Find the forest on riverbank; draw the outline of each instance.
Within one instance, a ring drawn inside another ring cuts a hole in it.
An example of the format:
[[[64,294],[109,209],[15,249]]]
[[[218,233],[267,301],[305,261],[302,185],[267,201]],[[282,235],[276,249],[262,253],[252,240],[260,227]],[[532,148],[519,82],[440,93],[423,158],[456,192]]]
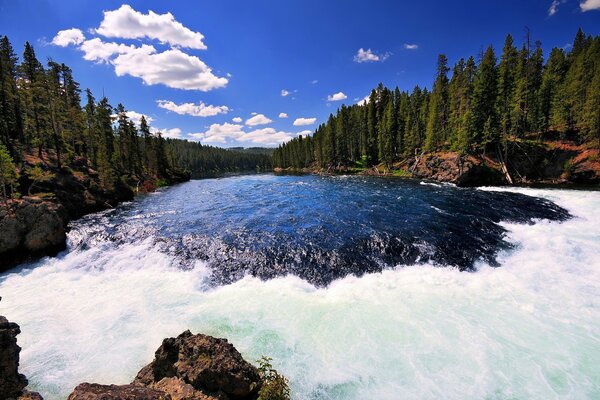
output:
[[[587,36],[580,28],[569,50],[554,47],[545,61],[541,42],[533,42],[528,30],[523,44],[518,49],[511,35],[507,35],[499,61],[493,46],[489,47],[477,57],[460,58],[450,70],[447,57],[443,54],[438,56],[437,71],[431,90],[417,86],[410,92],[386,88],[381,84],[361,103],[349,106],[344,105],[310,136],[300,136],[280,146],[273,155],[274,167],[285,169],[338,170],[363,170],[378,166],[377,171],[389,172],[395,169],[409,174],[429,154],[440,152],[442,161],[451,153],[452,157],[475,156],[496,164],[506,175],[523,172],[519,165],[527,157],[534,168],[537,161],[536,150],[551,152],[562,146],[563,142],[546,147],[545,140],[569,140],[570,158],[588,149],[586,161],[597,162],[600,145],[600,37]],[[559,160],[563,169],[571,168],[574,160],[562,155]]]
[[[40,183],[52,180],[58,172],[67,173],[85,166],[98,175],[100,187],[108,191],[124,185],[137,189],[145,185],[146,189],[188,179],[190,172],[196,174],[224,172],[265,170],[272,168],[269,156],[252,152],[230,151],[183,140],[163,138],[160,130],[152,129],[143,115],[136,124],[122,103],[113,107],[105,95],[98,101],[89,89],[83,91],[68,66],[49,59],[45,67],[38,59],[32,46],[27,42],[20,61],[8,39],[5,35],[0,41],[0,194],[6,199],[43,191]]]

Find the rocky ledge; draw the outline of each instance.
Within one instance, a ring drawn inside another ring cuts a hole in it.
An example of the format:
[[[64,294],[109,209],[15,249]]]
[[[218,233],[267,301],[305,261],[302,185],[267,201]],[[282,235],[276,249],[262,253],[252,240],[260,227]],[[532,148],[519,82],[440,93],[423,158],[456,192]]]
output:
[[[127,181],[120,180],[109,190],[102,185],[99,175],[84,159],[78,158],[68,165],[59,169],[29,156],[21,169],[19,184],[22,192],[29,194],[18,200],[10,200],[7,205],[0,205],[0,272],[5,270],[19,263],[31,260],[47,255],[54,255],[65,248],[67,226],[68,222],[87,214],[113,207],[120,203],[134,199],[134,187],[139,193],[156,190],[155,178],[150,177],[131,179]],[[190,174],[174,171],[166,182],[170,184],[190,180]],[[37,168],[37,177],[32,171]]]
[[[0,315],[0,398],[7,400],[42,400],[42,397],[37,393],[24,390],[28,383],[26,377],[18,372],[20,348],[17,344],[16,336],[20,333],[20,327],[15,323],[10,322],[4,317]]]
[[[153,361],[141,369],[131,384],[123,385],[108,385],[93,383],[83,383],[77,386],[67,400],[254,400],[259,399],[261,388],[269,386],[269,381],[265,381],[259,370],[245,360],[232,344],[226,340],[200,334],[195,335],[186,330],[176,338],[166,338],[157,350]],[[18,372],[20,346],[17,345],[16,337],[20,332],[19,326],[0,316],[0,399],[17,400],[43,400],[39,394],[25,390],[27,383],[27,378]],[[287,399],[283,396],[277,399]]]

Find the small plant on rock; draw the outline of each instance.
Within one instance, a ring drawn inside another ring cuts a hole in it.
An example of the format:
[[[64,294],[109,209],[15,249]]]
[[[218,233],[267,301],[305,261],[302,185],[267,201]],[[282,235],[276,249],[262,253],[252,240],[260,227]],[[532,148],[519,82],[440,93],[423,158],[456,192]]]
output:
[[[262,386],[259,392],[258,400],[291,400],[291,394],[288,379],[276,371],[271,364],[272,359],[268,357],[264,356],[257,361],[259,365],[258,370],[263,382]]]

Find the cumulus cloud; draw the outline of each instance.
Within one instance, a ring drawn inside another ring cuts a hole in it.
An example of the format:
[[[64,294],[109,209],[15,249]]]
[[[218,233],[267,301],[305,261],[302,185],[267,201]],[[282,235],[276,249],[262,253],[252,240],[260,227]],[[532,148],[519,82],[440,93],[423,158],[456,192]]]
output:
[[[311,85],[312,83],[313,85],[318,83],[319,81],[315,79],[316,80],[311,81]]]
[[[269,127],[253,130],[246,132],[243,125],[237,124],[224,123],[222,124],[212,124],[205,132],[193,133],[187,135],[192,139],[208,143],[219,144],[233,143],[237,142],[271,146],[277,145],[288,141],[298,135],[290,132],[278,131],[276,129]]]
[[[359,100],[356,104],[361,106],[367,104],[369,102],[370,96],[371,95],[368,95],[363,98],[364,99]]]
[[[176,139],[180,139],[182,138],[181,134],[182,130],[178,128],[164,129],[159,129],[153,128],[152,127],[151,132],[156,135],[160,133],[162,137],[167,138]]]
[[[232,118],[232,121],[236,123],[240,123],[242,122],[242,118],[240,117],[236,117]]]
[[[285,97],[289,95],[290,93],[290,92],[284,89],[282,89],[280,94],[281,94],[282,97]]]
[[[85,40],[85,36],[81,30],[76,28],[64,30],[59,31],[53,39],[52,44],[62,47],[65,47],[71,45],[79,45]]]
[[[360,48],[357,53],[354,57],[354,61],[358,63],[371,62],[385,61],[392,54],[388,52],[382,54],[377,54],[373,52],[370,48],[366,50]]]
[[[81,31],[75,28],[58,32],[51,43],[60,46],[76,45],[84,54],[85,60],[112,65],[117,76],[128,75],[139,78],[147,85],[161,84],[175,89],[207,91],[226,86],[229,78],[216,76],[210,67],[197,57],[183,52],[181,48],[207,49],[202,41],[204,37],[198,32],[194,32],[177,22],[171,14],[157,14],[150,11],[147,15],[133,10],[129,5],[123,5],[119,9],[104,12],[104,18],[98,29],[91,31],[104,36],[125,39],[146,39],[157,40],[172,47],[159,53],[153,45],[143,44],[139,46],[113,42],[106,42],[98,37],[86,40]]]
[[[299,131],[298,135],[306,136],[311,134],[314,133],[310,130],[304,130],[300,132]]]
[[[255,126],[268,124],[272,122],[272,120],[262,114],[257,114],[252,117],[247,120],[246,120],[245,124],[249,126]]]
[[[305,126],[314,124],[316,122],[316,118],[297,118],[293,123],[294,126]]]
[[[283,112],[279,114],[279,118],[288,118],[288,114],[287,113],[283,113]]]
[[[379,56],[373,53],[371,49],[367,49],[366,51],[362,48],[360,48],[354,58],[354,61],[359,63],[368,62],[375,62],[380,60]]]
[[[163,100],[157,100],[158,107],[174,112],[180,115],[189,115],[199,117],[205,117],[214,116],[220,114],[227,114],[230,109],[226,106],[220,106],[206,105],[203,101],[198,104],[190,103],[177,104],[171,101]]]
[[[347,97],[343,92],[339,92],[332,95],[329,95],[327,99],[329,101],[339,101],[347,99]]]
[[[150,10],[147,15],[135,10],[130,6],[125,4],[119,8],[111,11],[104,11],[104,17],[98,29],[94,29],[96,33],[106,37],[128,39],[138,39],[145,38],[158,40],[162,43],[166,43],[172,46],[177,46],[195,49],[207,49],[207,47],[203,42],[204,37],[201,33],[192,31],[177,21],[171,13],[161,14],[157,14]]]
[[[112,42],[104,42],[98,38],[83,41],[80,48],[84,53],[84,60],[107,63],[114,66],[116,75],[121,76],[128,75],[142,79],[145,84],[150,85],[163,84],[169,87],[178,89],[207,91],[226,86],[228,82],[227,78],[215,76],[207,65],[197,57],[189,55],[178,49],[170,49],[159,53],[152,45],[144,45],[137,47],[133,45],[129,46]]]
[[[583,13],[584,12],[590,11],[593,10],[600,10],[600,0],[585,0],[580,3],[580,7]]]
[[[126,111],[125,115],[137,125],[139,125],[141,120],[142,116],[144,116],[148,124],[149,124],[155,120],[151,117],[145,114],[130,110],[131,111]],[[114,114],[110,116],[116,119],[117,115],[118,114]]]
[[[416,44],[412,44],[406,43],[403,45],[404,49],[409,50],[416,50],[420,47]]]

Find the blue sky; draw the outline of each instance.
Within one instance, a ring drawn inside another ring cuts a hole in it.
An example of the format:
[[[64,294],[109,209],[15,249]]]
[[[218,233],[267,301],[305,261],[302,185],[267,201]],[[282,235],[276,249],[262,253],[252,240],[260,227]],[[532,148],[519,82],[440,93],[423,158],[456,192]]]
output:
[[[578,26],[594,36],[600,33],[600,0],[440,1],[370,1],[338,0],[270,1],[266,0],[166,1],[0,0],[0,34],[7,34],[20,56],[25,40],[32,43],[40,60],[52,59],[70,65],[83,88],[89,87],[99,99],[104,92],[114,106],[121,101],[131,112],[150,116],[152,126],[168,135],[219,146],[274,146],[302,132],[312,131],[343,103],[354,103],[363,98],[380,82],[409,91],[415,84],[430,86],[438,53],[445,53],[452,64],[460,58],[477,54],[490,43],[500,52],[506,33],[511,33],[519,44],[528,26],[534,39],[540,39],[547,54],[552,47],[564,47],[571,43]]]

